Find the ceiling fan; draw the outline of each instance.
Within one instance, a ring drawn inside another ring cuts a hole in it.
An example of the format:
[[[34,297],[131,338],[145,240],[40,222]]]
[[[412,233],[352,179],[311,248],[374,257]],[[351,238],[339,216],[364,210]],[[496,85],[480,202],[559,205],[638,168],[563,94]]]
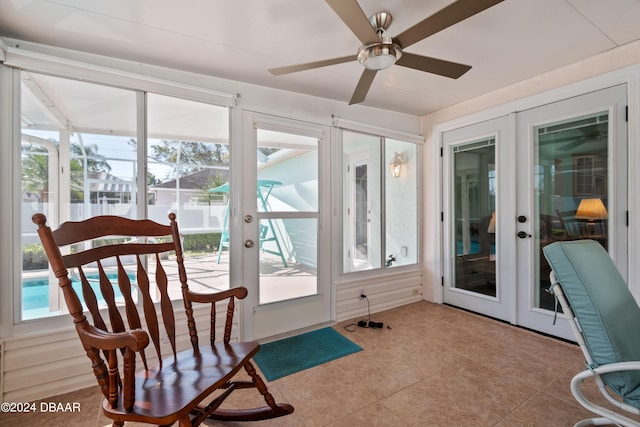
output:
[[[404,51],[407,47],[484,10],[485,10],[505,0],[458,0],[392,38],[383,34],[393,20],[389,12],[380,12],[373,15],[368,19],[356,0],[325,0],[328,4],[363,44],[359,48],[357,54],[324,60],[268,69],[275,76],[358,60],[365,68],[348,105],[359,103],[364,100],[377,72],[395,64],[414,69],[456,79],[468,71],[471,66],[414,54]]]

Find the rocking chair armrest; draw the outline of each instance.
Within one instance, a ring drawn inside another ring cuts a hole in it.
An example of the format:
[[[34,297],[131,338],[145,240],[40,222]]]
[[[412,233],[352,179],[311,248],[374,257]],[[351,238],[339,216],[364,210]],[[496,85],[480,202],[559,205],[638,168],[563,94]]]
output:
[[[149,342],[149,337],[146,331],[141,329],[137,329],[125,332],[121,332],[113,333],[104,331],[89,324],[88,327],[83,329],[79,330],[80,336],[85,343],[101,350],[113,350],[126,347],[135,352],[140,351],[148,346]]]
[[[246,287],[242,286],[219,292],[213,293],[200,293],[189,291],[187,292],[187,296],[188,300],[192,302],[205,303],[213,303],[233,297],[240,299],[244,299],[248,295],[248,291]]]

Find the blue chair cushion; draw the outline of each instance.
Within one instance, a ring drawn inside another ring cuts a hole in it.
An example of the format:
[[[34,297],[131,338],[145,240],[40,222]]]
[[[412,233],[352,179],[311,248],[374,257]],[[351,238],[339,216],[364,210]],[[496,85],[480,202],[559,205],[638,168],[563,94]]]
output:
[[[586,345],[596,366],[625,361],[640,361],[640,308],[630,292],[624,280],[606,251],[599,243],[591,240],[577,240],[579,241],[556,242],[543,248],[543,252],[561,286],[582,330]],[[605,383],[628,403],[640,408],[640,371],[628,371],[628,372],[608,374],[601,376]]]

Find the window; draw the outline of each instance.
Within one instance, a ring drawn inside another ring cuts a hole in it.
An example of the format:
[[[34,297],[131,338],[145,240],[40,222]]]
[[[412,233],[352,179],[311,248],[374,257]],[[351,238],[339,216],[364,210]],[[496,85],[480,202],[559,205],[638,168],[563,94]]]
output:
[[[417,228],[417,146],[413,143],[367,134],[344,130],[343,135],[343,269],[345,273],[415,264],[417,260],[418,233]]]
[[[35,212],[45,213],[52,228],[67,220],[79,221],[95,215],[117,215],[132,218],[149,218],[166,224],[168,212],[176,212],[184,238],[183,245],[186,260],[202,267],[203,274],[216,269],[216,284],[206,280],[194,281],[194,290],[228,288],[228,266],[213,263],[224,219],[227,198],[207,191],[227,181],[229,174],[229,108],[168,97],[22,71],[21,98],[21,155],[22,159],[21,248],[23,264],[19,290],[21,306],[18,320],[35,319],[59,314],[66,309],[57,282],[48,270],[48,264],[31,218]],[[136,120],[142,110],[146,116],[147,130]],[[138,135],[148,134],[146,144],[138,144]]]
[[[26,72],[22,72],[21,100],[22,214],[21,250],[23,261],[21,288],[21,319],[31,319],[58,314],[63,306],[57,282],[48,271],[48,264],[31,218],[34,213],[41,212],[47,215],[49,225],[53,227],[66,220],[81,220],[96,214],[118,214],[136,217],[135,150],[136,125],[136,93],[131,91]]]
[[[166,224],[168,212],[175,212],[183,238],[182,243],[185,261],[190,269],[197,268],[199,277],[191,276],[190,289],[197,292],[215,291],[229,289],[229,256],[219,257],[222,234],[226,232],[227,192],[214,192],[208,191],[224,186],[228,188],[229,174],[229,108],[156,94],[147,94],[147,126],[147,189],[156,195],[153,205],[147,205],[147,218]],[[174,297],[178,297],[180,290],[176,288]]]
[[[581,155],[573,155],[574,165],[574,196],[592,196],[597,195],[602,196],[606,195],[606,155],[597,154]]]

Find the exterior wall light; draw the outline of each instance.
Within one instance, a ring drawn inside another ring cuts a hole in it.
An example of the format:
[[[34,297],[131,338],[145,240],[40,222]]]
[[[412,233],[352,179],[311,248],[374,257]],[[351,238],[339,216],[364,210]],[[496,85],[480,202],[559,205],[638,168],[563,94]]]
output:
[[[407,157],[406,153],[401,153],[395,152],[393,157],[389,165],[391,174],[395,178],[400,177],[401,169],[403,164],[407,162]]]

